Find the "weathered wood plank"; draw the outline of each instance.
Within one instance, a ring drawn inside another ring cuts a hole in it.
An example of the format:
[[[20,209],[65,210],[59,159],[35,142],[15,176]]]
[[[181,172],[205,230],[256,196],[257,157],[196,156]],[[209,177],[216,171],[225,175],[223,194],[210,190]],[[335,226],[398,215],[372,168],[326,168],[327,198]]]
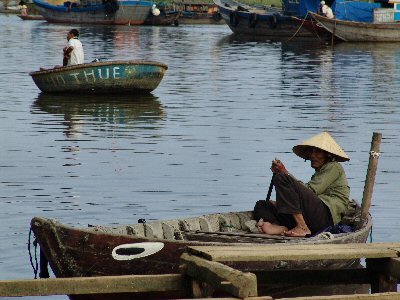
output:
[[[340,269],[312,270],[314,269],[306,270],[286,270],[262,271],[254,272],[257,277],[257,281],[259,285],[268,285],[281,284],[283,281],[285,284],[302,285],[326,285],[349,284],[370,284],[372,279],[367,269],[363,268],[357,268],[353,269]]]
[[[400,258],[392,258],[388,259],[368,259],[366,260],[367,268],[374,272],[378,272],[387,275],[385,276],[390,276],[396,278],[400,280]]]
[[[389,243],[359,244],[320,244],[298,245],[261,245],[243,246],[232,247],[226,246],[195,246],[189,247],[188,252],[213,261],[254,261],[261,260],[265,261],[284,260],[306,260],[337,259],[372,258],[394,258],[399,256],[400,243]]]
[[[185,273],[190,276],[196,279],[208,283],[216,289],[230,294],[236,297],[244,298],[249,297],[257,296],[257,280],[255,275],[251,273],[245,273],[222,264],[215,262],[208,261],[204,259],[184,253],[181,257],[181,261],[185,266]]]
[[[109,293],[134,292],[175,291],[184,289],[184,276],[179,274],[167,274],[163,275],[137,275],[115,276],[89,277],[59,278],[40,279],[28,280],[4,280],[0,281],[0,297],[33,296],[80,294]]]
[[[371,300],[375,299],[384,300],[396,300],[400,299],[400,293],[378,293],[376,294],[367,294],[363,295],[359,294],[353,295],[344,295],[322,296],[302,297],[290,298],[279,298],[279,300]]]

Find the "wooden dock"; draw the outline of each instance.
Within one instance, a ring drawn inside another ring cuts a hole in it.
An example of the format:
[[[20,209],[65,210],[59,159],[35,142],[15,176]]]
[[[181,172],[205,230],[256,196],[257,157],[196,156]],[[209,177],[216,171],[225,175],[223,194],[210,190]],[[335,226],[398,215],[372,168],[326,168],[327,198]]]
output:
[[[0,281],[0,297],[39,296],[66,294],[70,295],[79,294],[119,293],[123,292],[136,293],[180,291],[189,298],[209,298],[216,292],[231,296],[217,299],[232,299],[265,300],[273,298],[267,295],[259,295],[259,285],[268,284],[288,283],[297,285],[306,284],[321,285],[332,284],[370,284],[372,294],[361,295],[353,295],[301,297],[295,299],[360,299],[400,299],[400,293],[397,293],[397,285],[400,281],[400,243],[373,243],[369,244],[340,244],[288,245],[274,244],[270,245],[229,247],[221,246],[203,246],[189,247],[187,252],[181,256],[181,274],[147,275],[114,276],[23,280],[6,280]],[[301,260],[312,261],[322,259],[342,260],[355,259],[366,259],[366,268],[328,270],[324,269],[308,270],[258,270],[246,272],[232,268],[223,263],[232,261],[245,263],[255,261],[278,261]]]

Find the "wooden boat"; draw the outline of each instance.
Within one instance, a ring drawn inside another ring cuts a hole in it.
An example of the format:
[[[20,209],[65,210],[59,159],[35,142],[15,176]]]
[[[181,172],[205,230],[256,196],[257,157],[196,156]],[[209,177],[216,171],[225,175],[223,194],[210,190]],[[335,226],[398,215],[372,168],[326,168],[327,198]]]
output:
[[[222,18],[218,11],[218,7],[213,3],[208,2],[185,0],[180,1],[174,1],[172,6],[174,11],[175,10],[180,12],[179,24],[216,24],[220,25],[225,23]]]
[[[218,6],[219,12],[226,23],[235,34],[261,36],[265,36],[277,38],[286,38],[294,36],[299,37],[312,37],[315,35],[304,27],[300,26],[299,22],[293,16],[284,14],[284,13],[280,8],[272,7],[254,7],[232,0],[214,0],[214,3]]]
[[[194,217],[171,220],[146,222],[140,218],[141,223],[123,225],[110,227],[91,225],[87,228],[76,228],[64,225],[55,220],[36,217],[31,220],[31,228],[41,251],[40,272],[42,277],[47,277],[46,266],[48,261],[56,277],[72,277],[135,274],[139,275],[179,273],[179,258],[186,250],[188,246],[200,245],[249,246],[249,250],[255,244],[277,243],[326,244],[355,243],[365,243],[368,237],[372,223],[370,215],[358,229],[352,232],[326,235],[322,234],[309,238],[295,238],[254,233],[250,232],[251,224],[255,224],[251,211],[242,212],[218,213]],[[311,262],[293,261],[277,262],[255,261],[244,265],[233,261],[224,262],[224,264],[243,271],[251,271],[297,269],[342,268],[350,266],[354,261],[321,260]],[[109,299],[111,296],[91,295],[85,295],[84,297],[70,296],[71,299]],[[178,297],[179,295],[168,295],[158,294],[151,297],[141,295],[141,299],[168,298]],[[346,223],[354,225],[354,217],[358,214],[359,206],[350,215],[345,217]],[[132,296],[120,294],[112,296],[117,299],[133,299]],[[269,295],[274,295],[273,289],[266,291]],[[283,292],[279,289],[276,293]]]
[[[23,20],[45,20],[43,16],[41,15],[19,15],[17,16]]]
[[[150,92],[158,86],[162,79],[168,67],[162,63],[150,61],[130,60],[132,61],[102,61],[64,67],[59,67],[32,72],[30,74],[35,83],[42,92],[57,93],[62,93],[66,92],[73,93],[102,93],[106,94],[115,93],[131,93]]]
[[[151,1],[141,0],[137,1],[131,0],[113,0],[97,1],[79,0],[79,2],[65,2],[61,5],[54,5],[42,0],[33,0],[40,14],[44,17],[46,21],[53,23],[84,24],[97,24],[108,25],[112,24],[119,25],[138,25],[143,24],[151,9],[152,3]]]
[[[400,42],[400,22],[374,23],[347,21],[336,19],[330,19],[315,13],[309,12],[309,14],[327,30],[341,40],[349,42]]]

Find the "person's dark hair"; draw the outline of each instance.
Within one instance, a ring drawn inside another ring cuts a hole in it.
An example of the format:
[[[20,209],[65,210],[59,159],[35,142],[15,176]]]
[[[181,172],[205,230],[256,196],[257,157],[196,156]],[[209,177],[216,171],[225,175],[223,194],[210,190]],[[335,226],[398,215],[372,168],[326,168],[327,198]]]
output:
[[[70,32],[72,34],[76,37],[79,37],[79,31],[76,29],[71,29]]]

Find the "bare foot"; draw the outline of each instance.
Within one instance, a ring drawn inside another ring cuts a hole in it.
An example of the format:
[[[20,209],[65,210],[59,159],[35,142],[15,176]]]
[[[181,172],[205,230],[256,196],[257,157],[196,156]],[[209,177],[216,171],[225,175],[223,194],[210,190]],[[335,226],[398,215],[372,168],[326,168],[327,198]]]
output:
[[[309,228],[305,228],[297,226],[293,228],[293,229],[285,231],[284,234],[285,236],[294,237],[305,237],[311,234],[311,230],[310,232]]]
[[[289,229],[287,227],[275,224],[265,221],[262,220],[264,219],[260,219],[256,226],[261,234],[262,233],[273,235],[281,235],[286,231]]]

